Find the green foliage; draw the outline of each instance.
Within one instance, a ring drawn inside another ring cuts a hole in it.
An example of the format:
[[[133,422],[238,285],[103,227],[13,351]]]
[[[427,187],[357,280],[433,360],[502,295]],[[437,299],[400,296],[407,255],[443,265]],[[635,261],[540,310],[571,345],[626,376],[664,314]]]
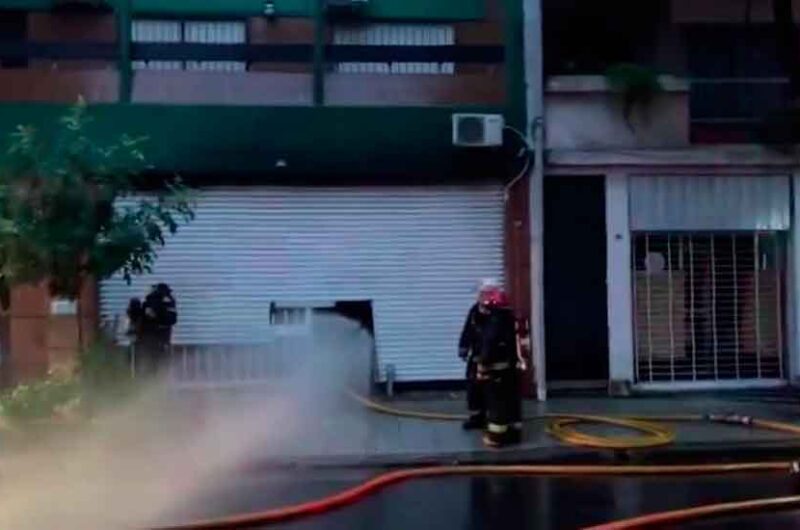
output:
[[[102,408],[116,405],[133,395],[136,389],[135,382],[132,378],[126,356],[122,350],[102,342],[98,342],[80,353],[77,369],[71,373],[63,372],[53,372],[43,379],[18,385],[0,396],[0,415],[17,422],[51,419],[64,409],[69,408],[71,412],[89,416]]]
[[[81,399],[81,388],[80,381],[75,377],[63,374],[52,374],[45,378],[29,383],[21,384],[13,388],[0,398],[0,412],[4,417],[16,421],[27,421],[53,418],[58,408]]]
[[[150,271],[158,249],[165,244],[165,236],[176,232],[180,224],[191,221],[193,214],[188,191],[177,178],[166,184],[153,198],[135,196],[140,177],[148,168],[142,148],[144,139],[123,136],[108,145],[100,145],[86,133],[87,126],[91,121],[84,101],[79,101],[60,120],[52,135],[42,135],[32,127],[21,126],[13,133],[0,174],[0,276],[5,286],[47,280],[53,295],[75,298],[83,279],[89,276],[102,280],[120,271],[129,282],[133,275]]]
[[[78,375],[80,382],[84,407],[87,412],[91,413],[102,407],[112,406],[131,396],[136,388],[135,382],[132,377],[127,355],[122,348],[102,342],[98,342],[83,351],[79,357]]]
[[[631,127],[631,117],[635,108],[646,108],[663,89],[658,76],[654,71],[638,65],[627,63],[613,65],[606,70],[605,77],[611,89],[622,94],[623,102],[623,113],[626,121]]]

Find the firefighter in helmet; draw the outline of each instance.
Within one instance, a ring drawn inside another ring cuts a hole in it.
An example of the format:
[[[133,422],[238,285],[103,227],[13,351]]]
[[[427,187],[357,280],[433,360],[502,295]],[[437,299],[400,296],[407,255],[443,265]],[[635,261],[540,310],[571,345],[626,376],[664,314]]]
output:
[[[154,376],[168,358],[171,339],[172,329],[177,322],[177,311],[175,299],[169,286],[163,282],[153,286],[141,305],[141,315],[136,338],[136,371],[138,376]]]
[[[522,432],[522,415],[521,384],[519,370],[525,368],[520,354],[515,317],[511,309],[506,293],[499,286],[482,290],[479,301],[479,307],[484,315],[480,332],[477,353],[474,357],[477,364],[477,379],[483,391],[486,414],[486,421],[483,440],[487,446],[497,447],[521,442]]]
[[[486,422],[485,394],[482,381],[478,379],[478,365],[476,360],[482,344],[481,336],[488,313],[488,308],[480,304],[483,293],[498,288],[499,284],[496,280],[487,279],[482,281],[478,289],[478,300],[469,310],[459,341],[459,356],[466,363],[467,404],[470,416],[463,424],[464,430],[484,429]]]

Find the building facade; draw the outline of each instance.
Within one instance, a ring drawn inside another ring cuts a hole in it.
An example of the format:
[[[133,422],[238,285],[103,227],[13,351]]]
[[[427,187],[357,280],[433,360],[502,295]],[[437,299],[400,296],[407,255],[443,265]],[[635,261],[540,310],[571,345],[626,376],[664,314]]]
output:
[[[797,377],[797,159],[792,148],[774,145],[775,119],[790,101],[787,71],[780,55],[775,22],[769,2],[667,1],[609,6],[577,1],[544,3],[546,85],[547,162],[544,189],[545,242],[544,247],[546,374],[548,388],[609,385],[613,392],[787,385]],[[642,90],[643,78],[646,96],[635,102],[635,90]]]
[[[248,0],[234,2],[133,0],[98,2],[35,0],[0,0],[0,130],[5,133],[19,124],[45,126],[80,96],[90,104],[97,138],[120,133],[145,136],[153,183],[177,173],[196,190],[196,220],[167,242],[151,274],[129,285],[115,277],[86,290],[83,315],[94,327],[122,317],[129,297],[143,296],[150,283],[170,283],[178,299],[180,317],[173,341],[182,348],[244,347],[268,341],[279,326],[305,326],[316,310],[346,310],[368,321],[376,340],[375,377],[406,382],[459,380],[463,369],[456,355],[456,340],[480,278],[497,276],[509,286],[517,313],[525,320],[530,312],[527,158],[519,130],[525,130],[521,0],[360,1]],[[13,381],[36,376],[72,358],[78,347],[73,315],[59,315],[43,289],[34,286],[15,289],[5,322],[3,366]],[[501,144],[490,148],[462,148],[453,144],[453,115],[461,113],[501,115],[506,123]]]
[[[81,94],[92,106],[95,134],[127,133],[147,136],[153,182],[177,172],[197,189],[197,218],[162,250],[154,274],[129,286],[115,278],[86,290],[86,319],[96,325],[120,316],[129,296],[140,295],[152,281],[165,281],[175,288],[182,316],[174,337],[179,348],[198,350],[258,344],[277,329],[307,329],[316,309],[356,315],[376,336],[375,379],[410,383],[462,379],[454,343],[480,277],[502,277],[520,318],[530,323],[538,397],[563,387],[598,387],[613,391],[789,385],[800,371],[796,208],[798,165],[784,116],[792,98],[778,24],[768,1],[715,2],[711,0],[601,3],[582,0],[510,0],[319,2],[300,0],[70,2],[6,0],[0,21],[0,128],[8,132],[19,123],[46,124]],[[16,288],[4,325],[4,365],[17,379],[37,375],[72,355],[78,346],[72,317],[57,315],[41,288]],[[503,115],[506,124],[501,145],[489,149],[453,146],[453,114]]]

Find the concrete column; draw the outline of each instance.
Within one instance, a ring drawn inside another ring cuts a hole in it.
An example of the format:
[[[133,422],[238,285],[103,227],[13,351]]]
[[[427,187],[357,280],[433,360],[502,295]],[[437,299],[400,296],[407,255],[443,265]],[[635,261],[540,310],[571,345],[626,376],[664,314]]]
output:
[[[526,132],[529,144],[533,147],[535,161],[529,181],[530,261],[531,273],[531,342],[533,353],[534,371],[538,400],[546,400],[546,394],[544,308],[543,251],[543,196],[545,132],[542,39],[542,11],[541,0],[523,0],[523,27],[525,78],[525,105],[527,112],[527,121]]]
[[[800,228],[799,224],[800,192],[800,170],[796,170],[792,177],[792,222],[790,236],[788,243],[786,286],[787,329],[785,334],[787,342],[787,357],[785,370],[786,378],[793,382],[800,380],[800,305],[800,255]]]
[[[629,225],[628,175],[624,173],[608,173],[605,180],[606,200],[608,323],[609,337],[609,389],[612,394],[626,394],[634,378],[634,345],[631,254],[631,243]]]

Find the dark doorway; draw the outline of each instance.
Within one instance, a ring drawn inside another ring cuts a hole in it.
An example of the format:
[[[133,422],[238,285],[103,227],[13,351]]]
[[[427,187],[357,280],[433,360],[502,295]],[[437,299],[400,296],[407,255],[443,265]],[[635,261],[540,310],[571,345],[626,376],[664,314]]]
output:
[[[547,381],[608,381],[608,339],[607,316],[605,199],[604,179],[599,177],[551,177],[544,180],[544,271],[546,362]]]

